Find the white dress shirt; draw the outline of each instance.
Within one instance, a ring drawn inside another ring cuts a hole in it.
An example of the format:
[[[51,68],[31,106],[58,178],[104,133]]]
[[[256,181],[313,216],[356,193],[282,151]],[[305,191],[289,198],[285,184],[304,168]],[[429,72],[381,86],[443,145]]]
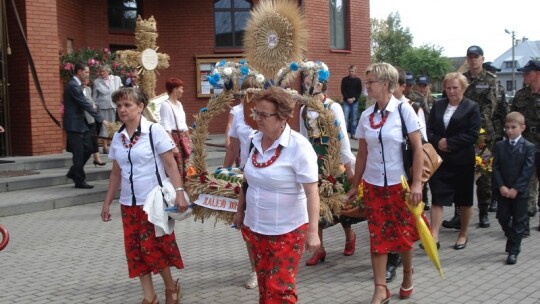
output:
[[[251,135],[257,131],[253,129],[245,122],[244,115],[244,107],[242,102],[232,108],[233,120],[231,127],[229,130],[229,136],[238,139],[240,143],[240,168],[243,168],[246,163],[248,156],[249,152],[249,148],[251,144]]]
[[[282,134],[266,152],[262,153],[261,142],[264,133],[260,132],[253,135],[254,149],[250,154],[244,170],[244,175],[249,185],[246,197],[246,208],[244,222],[252,231],[265,235],[281,235],[289,232],[308,222],[307,199],[302,184],[318,182],[317,156],[309,141],[303,136],[286,125]],[[281,153],[274,163],[266,167],[258,168],[252,164],[251,155],[257,150],[257,162],[261,163],[269,160],[274,154],[279,145],[283,146]]]
[[[141,134],[137,142],[130,148],[126,148],[122,142],[122,134],[124,134],[129,141],[129,137],[125,128],[120,130],[114,134],[110,147],[108,157],[116,161],[120,167],[121,171],[121,190],[119,202],[123,205],[132,206],[135,199],[135,205],[143,205],[148,194],[152,189],[158,185],[157,177],[155,173],[155,165],[149,138],[149,128],[152,124],[152,136],[155,149],[155,158],[161,179],[164,180],[166,176],[160,154],[172,150],[175,146],[171,139],[160,124],[153,124],[142,117],[141,120]],[[129,181],[133,180],[133,185]]]
[[[374,111],[375,105],[371,106],[362,113],[355,135],[358,138],[366,139],[367,145],[367,159],[363,179],[370,184],[378,186],[384,186],[385,166],[388,186],[401,183],[401,175],[405,175],[402,152],[402,144],[403,138],[401,126],[401,121],[398,109],[399,102],[393,95],[385,109],[389,114],[385,124],[380,128],[374,129],[370,126],[369,117]],[[401,111],[409,134],[420,130],[421,124],[419,119],[411,105],[404,102]],[[377,125],[381,120],[381,112],[375,113],[374,122]],[[379,133],[382,129],[381,135],[383,144],[379,143]],[[383,161],[383,149],[384,151],[384,164]]]
[[[168,100],[161,103],[160,110],[160,123],[165,129],[165,130],[169,132],[173,130],[177,130],[182,132],[189,130],[186,121],[186,115],[183,109],[182,105],[178,100],[175,104],[171,104]]]
[[[337,103],[326,97],[324,104],[328,105],[331,101],[332,103],[329,108],[333,113],[335,120],[339,122],[339,125],[341,137],[340,144],[341,160],[343,164],[350,164],[354,169],[356,157],[352,154],[346,126],[344,114],[341,106]],[[308,139],[308,131],[305,124],[302,113],[303,113],[305,106],[302,106],[300,113],[300,133]],[[310,121],[316,121],[319,115],[317,111],[308,110],[307,116]]]

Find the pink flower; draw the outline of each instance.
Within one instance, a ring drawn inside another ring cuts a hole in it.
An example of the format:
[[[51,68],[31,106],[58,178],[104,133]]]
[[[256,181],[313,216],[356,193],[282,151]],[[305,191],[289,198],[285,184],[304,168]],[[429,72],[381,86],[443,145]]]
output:
[[[88,62],[87,62],[89,66],[94,66],[96,64],[96,60],[94,59],[88,59]]]
[[[110,50],[108,48],[104,48],[104,52],[110,54]]]
[[[112,67],[115,69],[119,67],[119,64],[115,62],[115,64],[114,62]]]
[[[68,62],[69,63],[65,63],[63,67],[63,70],[68,71],[69,71],[73,70],[74,66],[73,64]]]

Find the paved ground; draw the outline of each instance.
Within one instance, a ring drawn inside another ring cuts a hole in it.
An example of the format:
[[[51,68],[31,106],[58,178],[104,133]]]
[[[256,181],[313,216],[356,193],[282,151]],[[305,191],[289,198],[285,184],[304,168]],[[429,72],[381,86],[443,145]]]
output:
[[[0,253],[0,303],[82,303],[140,303],[142,298],[138,280],[128,279],[123,246],[121,223],[118,204],[112,205],[113,221],[105,224],[99,218],[101,202],[0,218],[0,223],[9,229],[11,236],[10,244]],[[402,275],[388,285],[392,293],[392,302],[411,303],[540,303],[540,232],[536,231],[538,218],[531,219],[532,235],[524,241],[517,265],[509,266],[505,264],[504,235],[491,213],[491,227],[486,229],[477,228],[477,215],[475,210],[467,248],[458,252],[451,248],[457,236],[457,230],[442,229],[440,255],[446,279],[442,280],[422,250],[415,250],[415,289],[411,299],[399,301],[398,293]],[[222,223],[206,222],[194,222],[190,219],[176,224],[175,230],[186,268],[172,271],[175,277],[179,277],[185,293],[182,304],[215,304],[257,303],[257,290],[247,290],[242,286],[249,272],[246,249],[239,233]],[[358,236],[356,254],[350,257],[343,257],[344,236],[339,225],[325,230],[325,246],[328,254],[325,262],[314,267],[301,266],[298,279],[299,302],[312,304],[369,303],[373,287],[366,222],[353,226]],[[162,303],[164,302],[164,287],[158,276],[154,281]],[[447,219],[452,215],[449,208],[446,212]],[[309,257],[305,253],[303,262]]]
[[[9,229],[12,238],[6,249],[0,252],[0,303],[140,303],[141,295],[138,281],[127,278],[118,205],[113,206],[113,222],[102,223],[99,217],[100,203],[90,204],[0,218],[0,223]],[[540,303],[540,297],[540,232],[532,230],[532,236],[524,240],[523,249],[516,266],[505,265],[504,240],[499,227],[492,222],[492,227],[487,229],[472,228],[467,249],[458,252],[451,248],[457,233],[451,230],[442,230],[440,255],[446,276],[445,280],[440,279],[431,263],[421,250],[415,250],[415,290],[412,298],[400,302],[409,303]],[[207,222],[203,223],[188,220],[177,223],[175,230],[186,266],[184,270],[172,272],[179,278],[186,293],[182,303],[257,303],[257,291],[242,288],[249,270],[245,248],[238,232],[221,223]],[[368,250],[367,226],[365,222],[353,226],[358,236],[356,255],[343,257],[344,236],[340,227],[332,227],[325,231],[325,242],[328,255],[325,262],[315,267],[302,266],[299,271],[298,286],[300,303],[369,303],[373,286]],[[393,294],[392,302],[399,301],[397,295],[401,278],[401,274],[389,286]],[[156,277],[156,287],[164,302],[163,283]],[[535,227],[539,224],[536,218],[532,223]]]

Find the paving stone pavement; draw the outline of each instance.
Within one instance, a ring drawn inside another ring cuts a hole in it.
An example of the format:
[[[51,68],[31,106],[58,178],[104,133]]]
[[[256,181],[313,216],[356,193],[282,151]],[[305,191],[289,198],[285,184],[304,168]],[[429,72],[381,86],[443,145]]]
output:
[[[10,231],[10,243],[0,253],[0,304],[52,303],[79,304],[110,303],[141,303],[142,294],[138,280],[128,278],[123,245],[122,230],[118,203],[111,207],[113,221],[102,223],[99,215],[101,206],[99,202],[12,216],[0,217],[0,223]],[[400,301],[398,294],[402,275],[401,271],[394,282],[388,284],[393,296],[391,302],[428,304],[495,303],[513,304],[518,303],[540,303],[540,237],[538,216],[531,219],[531,236],[524,239],[517,265],[505,265],[505,238],[494,216],[490,213],[491,227],[486,229],[476,228],[478,221],[476,206],[470,228],[469,242],[465,250],[457,251],[452,248],[458,231],[441,228],[439,253],[446,279],[441,279],[425,253],[417,247],[414,252],[415,286],[412,298]],[[201,223],[190,219],[176,223],[175,232],[185,265],[183,270],[173,270],[174,277],[180,279],[184,293],[182,304],[238,304],[259,302],[257,290],[248,290],[242,287],[250,272],[247,253],[240,233],[224,224],[212,220]],[[353,256],[346,257],[342,254],[345,238],[340,225],[324,230],[324,241],[327,254],[325,262],[313,267],[303,266],[310,254],[304,253],[298,276],[299,303],[312,304],[370,303],[373,286],[366,221],[352,226],[357,235],[357,250]],[[162,304],[165,300],[163,283],[157,275],[153,280]],[[41,196],[57,195],[58,187],[48,187],[39,192]],[[445,208],[445,218],[451,218],[452,208]],[[44,210],[35,205],[34,211]],[[34,198],[28,190],[28,199]]]
[[[10,231],[10,243],[0,254],[0,303],[140,303],[142,297],[138,280],[128,278],[123,246],[121,223],[118,204],[112,206],[113,222],[102,223],[99,216],[101,203],[89,204],[0,218],[0,223]],[[451,248],[457,236],[457,230],[442,229],[440,256],[446,278],[442,280],[425,254],[419,248],[414,252],[415,272],[415,289],[411,299],[399,301],[398,294],[402,273],[389,286],[392,293],[392,302],[415,303],[540,303],[540,233],[534,229],[531,236],[524,240],[518,263],[512,266],[505,265],[504,236],[491,214],[492,226],[486,229],[474,228],[478,220],[472,220],[468,247],[460,252]],[[258,303],[257,290],[247,290],[242,286],[249,273],[246,250],[239,232],[222,223],[207,221],[203,223],[190,219],[176,223],[175,232],[186,267],[182,270],[173,270],[174,277],[179,277],[185,294],[181,303],[224,303]],[[366,222],[353,225],[358,236],[356,253],[349,257],[343,256],[344,234],[339,226],[328,228],[324,235],[327,256],[325,262],[314,267],[307,267],[303,265],[309,254],[304,254],[298,277],[299,303],[325,304],[330,303],[369,303],[373,287]],[[159,276],[153,278],[162,302],[164,301],[164,286]],[[537,228],[538,218],[531,221],[531,227]],[[450,217],[450,210],[446,210],[446,216]]]

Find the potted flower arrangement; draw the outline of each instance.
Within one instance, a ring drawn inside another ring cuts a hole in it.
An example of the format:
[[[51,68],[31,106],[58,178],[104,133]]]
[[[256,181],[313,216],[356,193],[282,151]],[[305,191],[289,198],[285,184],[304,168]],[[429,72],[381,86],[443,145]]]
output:
[[[115,53],[111,52],[108,48],[99,49],[95,49],[87,47],[75,51],[69,54],[60,54],[60,73],[61,77],[64,81],[68,81],[74,74],[75,63],[85,63],[89,66],[90,72],[90,80],[93,81],[97,76],[97,70],[100,65],[105,64],[110,65],[112,72],[112,74],[121,77],[123,82],[125,82],[125,80],[133,69],[132,67],[126,66],[115,62]]]

